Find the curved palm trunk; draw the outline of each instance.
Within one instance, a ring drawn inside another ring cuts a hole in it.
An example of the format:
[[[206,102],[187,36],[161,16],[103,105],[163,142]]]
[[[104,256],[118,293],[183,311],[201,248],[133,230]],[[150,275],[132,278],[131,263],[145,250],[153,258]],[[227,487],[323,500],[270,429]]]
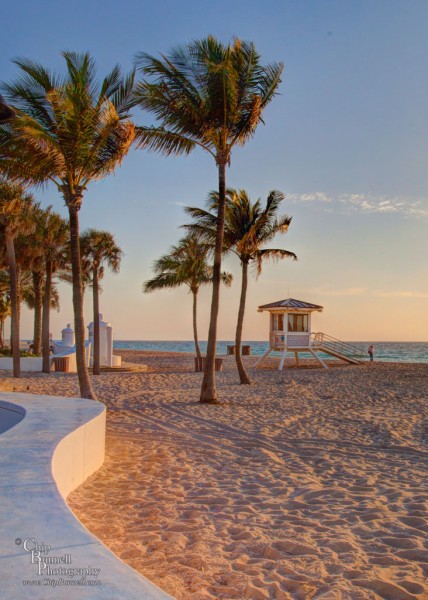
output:
[[[42,325],[42,316],[43,294],[42,295],[43,279],[42,274],[38,272],[33,272],[32,274],[34,294],[34,319],[33,342],[33,353],[37,355],[41,353]]]
[[[51,299],[52,277],[52,263],[49,261],[46,262],[46,273],[43,303],[42,328],[42,344],[43,362],[42,371],[45,373],[50,373],[50,338],[49,334],[50,326],[50,307]]]
[[[9,270],[11,301],[11,341],[13,360],[13,376],[19,378],[20,376],[20,351],[19,342],[20,338],[19,327],[19,318],[17,284],[17,274],[14,241],[13,235],[6,229],[5,233],[5,237]]]
[[[213,288],[207,350],[204,373],[201,390],[200,402],[205,403],[217,403],[217,398],[215,375],[215,367],[217,324],[219,308],[220,294],[221,268],[224,229],[225,207],[226,177],[225,172],[226,164],[219,164],[219,196],[216,237],[214,257],[213,274]]]
[[[241,346],[243,325],[245,309],[248,280],[248,262],[242,261],[242,276],[240,300],[235,339],[235,354],[236,362],[241,384],[250,384],[252,383],[243,364],[241,354]]]
[[[76,356],[77,368],[80,392],[81,397],[96,400],[96,396],[93,390],[86,363],[85,354],[84,331],[83,304],[82,282],[80,256],[78,208],[75,202],[67,202],[69,208],[70,230],[70,239],[72,274],[74,321],[76,345]]]
[[[201,353],[198,341],[197,324],[197,297],[198,291],[193,291],[192,289],[193,299],[193,328],[195,347],[196,354],[198,358],[201,358]]]
[[[95,264],[93,274],[93,311],[94,333],[94,340],[93,363],[93,375],[100,375],[100,331],[99,308],[99,291],[98,272],[98,268]]]

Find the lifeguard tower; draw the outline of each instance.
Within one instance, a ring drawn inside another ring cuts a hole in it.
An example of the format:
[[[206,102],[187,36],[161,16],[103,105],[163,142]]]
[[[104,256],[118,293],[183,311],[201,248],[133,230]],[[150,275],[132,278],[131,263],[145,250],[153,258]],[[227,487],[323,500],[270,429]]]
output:
[[[282,353],[279,370],[283,369],[287,352],[294,352],[297,366],[299,366],[299,352],[310,353],[325,368],[329,367],[317,353],[320,352],[352,364],[360,364],[362,354],[360,349],[347,343],[336,339],[323,333],[312,333],[311,328],[312,312],[322,312],[323,306],[289,298],[280,301],[264,305],[258,307],[258,312],[268,311],[270,315],[269,340],[269,349],[255,362],[254,367],[258,366],[273,351],[278,351]]]

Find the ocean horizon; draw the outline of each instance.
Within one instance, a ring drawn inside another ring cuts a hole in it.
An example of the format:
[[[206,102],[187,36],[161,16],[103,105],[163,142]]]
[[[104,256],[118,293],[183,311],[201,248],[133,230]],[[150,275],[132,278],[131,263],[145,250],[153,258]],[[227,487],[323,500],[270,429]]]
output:
[[[370,344],[374,345],[375,354],[374,355],[375,361],[388,362],[423,363],[428,363],[428,342],[390,342],[360,341],[356,342],[351,341],[346,342],[353,345],[360,351],[362,355],[368,358],[367,349]],[[163,352],[194,353],[195,349],[194,342],[187,340],[180,341],[176,340],[114,340],[114,349],[126,349]],[[242,344],[251,346],[251,354],[254,356],[261,356],[268,348],[268,342],[266,341],[249,340],[251,341],[243,341]],[[227,346],[235,344],[233,340],[222,340],[217,342],[217,355],[227,355]],[[207,341],[199,341],[201,352],[206,352]],[[309,353],[307,358],[313,358]],[[300,356],[305,357],[304,352]],[[280,353],[273,353],[279,355]]]

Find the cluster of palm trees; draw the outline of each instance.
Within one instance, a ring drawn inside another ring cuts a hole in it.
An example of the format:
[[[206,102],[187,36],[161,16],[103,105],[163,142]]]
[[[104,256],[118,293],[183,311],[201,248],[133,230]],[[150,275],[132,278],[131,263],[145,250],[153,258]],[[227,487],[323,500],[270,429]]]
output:
[[[124,77],[117,66],[100,82],[96,81],[95,65],[88,53],[63,52],[66,65],[65,75],[55,75],[47,68],[30,60],[20,59],[14,60],[21,73],[15,81],[3,85],[3,92],[14,113],[10,120],[0,125],[0,175],[9,182],[35,186],[49,183],[56,186],[68,209],[77,367],[81,396],[95,399],[84,357],[84,336],[82,270],[79,228],[79,213],[86,188],[92,181],[105,177],[119,165],[134,142],[138,148],[159,152],[168,155],[187,154],[197,147],[211,154],[218,169],[218,191],[212,273],[212,299],[207,351],[200,401],[213,403],[217,401],[214,369],[226,204],[226,167],[230,165],[232,150],[237,145],[245,145],[253,136],[266,107],[276,94],[281,78],[282,64],[263,65],[253,43],[235,39],[229,44],[223,44],[211,35],[204,39],[174,48],[167,56],[156,57],[143,53],[137,54],[136,69]],[[129,113],[135,105],[155,116],[156,126],[135,126]],[[138,81],[136,72],[143,76]]]
[[[43,210],[32,194],[28,193],[22,185],[0,178],[0,238],[3,242],[0,247],[0,327],[2,333],[5,318],[11,315],[11,340],[14,376],[20,377],[20,312],[22,301],[34,312],[34,321],[32,353],[43,356],[43,372],[50,373],[50,309],[59,309],[59,296],[55,278],[69,282],[71,269],[68,221],[52,210],[52,205]],[[99,304],[99,280],[103,277],[105,264],[115,271],[119,269],[122,251],[117,245],[112,234],[108,232],[89,229],[80,236],[81,261],[82,265],[82,294],[87,286],[92,286],[94,302],[94,324],[98,324]],[[99,374],[99,333],[94,350],[94,374]],[[0,347],[4,345],[3,335],[0,335]]]

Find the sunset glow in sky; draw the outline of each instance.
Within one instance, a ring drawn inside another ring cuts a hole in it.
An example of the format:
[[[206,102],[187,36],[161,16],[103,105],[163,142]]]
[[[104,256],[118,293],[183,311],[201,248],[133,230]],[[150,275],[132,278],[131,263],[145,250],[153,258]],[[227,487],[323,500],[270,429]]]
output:
[[[274,0],[164,1],[157,3],[136,0],[76,2],[18,0],[2,8],[2,51],[0,57],[0,80],[7,81],[17,74],[12,57],[29,57],[57,71],[63,68],[60,50],[89,51],[96,61],[100,78],[118,62],[128,72],[136,52],[167,53],[172,46],[212,34],[227,43],[234,36],[253,41],[264,62],[282,61],[285,65],[281,93],[266,109],[265,122],[247,146],[234,150],[227,180],[228,186],[246,189],[253,201],[277,188],[285,193],[284,212],[294,217],[288,234],[277,238],[272,245],[294,251],[300,260],[265,265],[262,275],[249,283],[244,339],[266,339],[268,330],[268,315],[256,313],[258,305],[290,297],[325,306],[323,313],[314,315],[313,329],[347,340],[428,341],[428,41],[426,30],[428,3],[424,0],[304,0]],[[120,274],[105,276],[101,304],[103,315],[114,325],[116,339],[191,339],[191,298],[184,289],[143,295],[142,282],[152,276],[151,264],[184,234],[178,227],[188,221],[182,206],[204,206],[208,193],[217,186],[217,169],[211,157],[198,149],[185,158],[167,158],[133,149],[116,174],[88,187],[80,215],[82,229],[93,227],[112,231],[125,254]],[[236,277],[231,289],[223,289],[218,338],[230,340],[234,335],[239,297],[240,263],[228,258],[223,266]],[[61,289],[61,313],[52,313],[52,333],[56,339],[67,322],[72,322],[71,287],[64,284]],[[200,339],[207,339],[210,290],[205,288],[200,295]],[[35,193],[44,206],[51,204],[66,217],[67,212],[55,188]],[[32,313],[23,310],[21,338],[32,337]],[[91,321],[91,291],[86,292],[86,321]],[[151,123],[151,117],[136,110],[136,123]]]

